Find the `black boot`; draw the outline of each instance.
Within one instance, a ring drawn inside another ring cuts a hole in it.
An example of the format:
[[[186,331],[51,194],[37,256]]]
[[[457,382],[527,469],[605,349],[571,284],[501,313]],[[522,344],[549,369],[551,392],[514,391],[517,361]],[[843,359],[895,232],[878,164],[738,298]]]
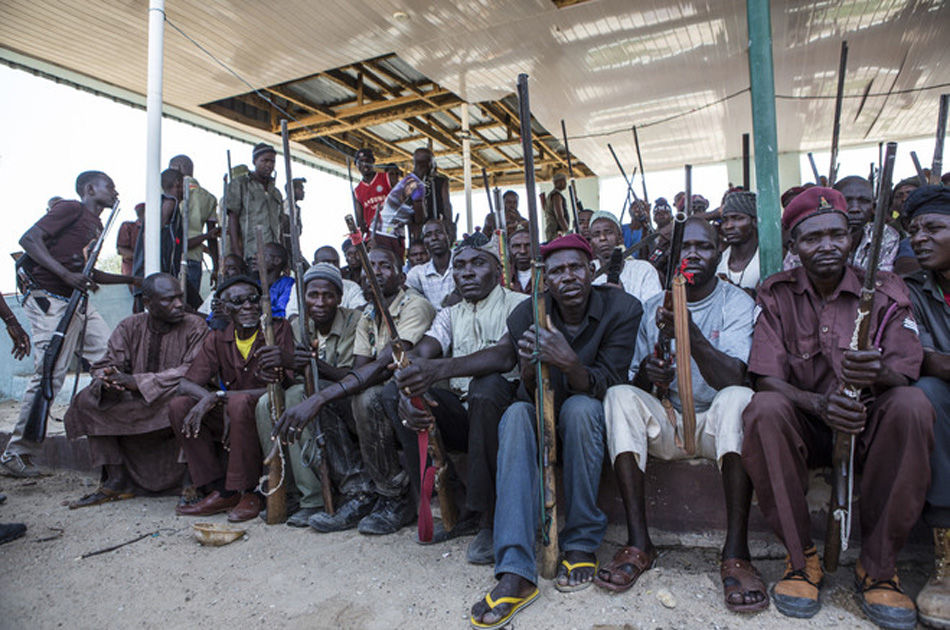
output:
[[[323,511],[318,512],[312,515],[309,520],[309,525],[319,532],[325,533],[350,529],[356,526],[373,508],[375,501],[375,496],[364,494],[358,494],[346,498],[344,502],[338,506],[333,516]]]
[[[394,533],[403,527],[413,522],[415,515],[412,503],[407,494],[399,497],[380,497],[372,512],[359,521],[358,530],[361,534],[372,535],[384,535]]]

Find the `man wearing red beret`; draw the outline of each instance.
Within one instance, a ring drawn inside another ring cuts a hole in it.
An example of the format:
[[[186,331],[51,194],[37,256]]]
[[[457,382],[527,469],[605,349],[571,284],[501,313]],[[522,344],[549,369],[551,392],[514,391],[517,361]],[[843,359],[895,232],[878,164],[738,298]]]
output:
[[[912,600],[901,589],[894,561],[922,510],[930,478],[929,454],[933,443],[934,410],[921,390],[908,385],[918,378],[923,353],[907,290],[896,275],[880,271],[870,317],[873,350],[849,351],[864,272],[847,264],[851,241],[845,198],[833,189],[814,186],[796,197],[783,212],[782,223],[792,238],[791,251],[799,256],[803,266],[770,276],[758,291],[758,310],[748,368],[758,390],[743,413],[744,433],[742,460],[754,484],[762,512],[788,550],[785,573],[772,589],[774,606],[785,615],[807,619],[817,613],[823,572],[810,533],[810,515],[806,498],[808,467],[829,464],[834,430],[854,435],[856,469],[863,473],[854,490],[862,498],[857,506],[861,536],[861,553],[855,571],[860,606],[873,623],[888,628],[914,628],[917,614]],[[840,392],[844,382],[860,387],[864,394],[858,401]]]
[[[592,286],[592,251],[587,241],[576,233],[557,238],[540,249],[544,259],[548,324],[540,332],[540,346],[537,347],[531,300],[525,300],[513,310],[507,321],[508,332],[497,345],[465,358],[473,364],[480,353],[498,357],[494,370],[504,372],[519,364],[521,377],[520,400],[507,408],[499,424],[494,525],[495,588],[471,608],[471,625],[476,628],[498,628],[507,624],[511,617],[539,597],[535,547],[539,525],[539,474],[534,395],[536,380],[534,353],[549,367],[563,472],[565,502],[557,508],[565,516],[559,539],[562,557],[553,586],[560,591],[576,591],[590,587],[598,566],[595,553],[606,534],[607,519],[596,503],[606,443],[603,397],[610,386],[625,382],[625,371],[632,358],[642,307],[636,299],[615,287]]]

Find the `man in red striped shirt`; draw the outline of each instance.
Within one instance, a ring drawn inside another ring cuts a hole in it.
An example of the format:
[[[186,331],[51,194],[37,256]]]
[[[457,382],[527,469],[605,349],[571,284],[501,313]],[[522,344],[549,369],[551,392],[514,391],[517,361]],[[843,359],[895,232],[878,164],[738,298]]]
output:
[[[362,179],[356,187],[354,193],[362,211],[361,216],[363,224],[361,227],[364,232],[370,231],[378,210],[387,197],[395,182],[390,173],[377,171],[375,167],[375,158],[371,149],[364,148],[357,151],[355,158],[357,170],[362,174]]]

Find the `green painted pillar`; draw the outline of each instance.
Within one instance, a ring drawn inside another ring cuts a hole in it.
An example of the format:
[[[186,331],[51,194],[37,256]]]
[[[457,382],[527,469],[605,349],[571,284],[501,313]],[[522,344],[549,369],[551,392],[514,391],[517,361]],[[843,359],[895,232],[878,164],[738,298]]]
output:
[[[747,22],[749,37],[749,67],[753,124],[754,157],[755,165],[761,277],[765,277],[781,270],[782,249],[780,219],[781,215],[774,85],[770,7],[769,0],[747,0]]]

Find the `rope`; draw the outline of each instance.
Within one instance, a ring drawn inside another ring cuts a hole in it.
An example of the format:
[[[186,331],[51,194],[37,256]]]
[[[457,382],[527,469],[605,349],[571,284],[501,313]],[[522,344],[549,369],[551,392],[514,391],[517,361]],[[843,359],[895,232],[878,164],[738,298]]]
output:
[[[279,482],[275,486],[274,488],[268,488],[266,492],[263,488],[265,483],[269,478],[269,474],[264,474],[260,477],[259,482],[254,491],[260,493],[264,496],[268,497],[275,493],[283,485],[285,478],[286,464],[283,452],[283,448],[278,444],[277,451],[279,455],[281,463],[281,473]]]

